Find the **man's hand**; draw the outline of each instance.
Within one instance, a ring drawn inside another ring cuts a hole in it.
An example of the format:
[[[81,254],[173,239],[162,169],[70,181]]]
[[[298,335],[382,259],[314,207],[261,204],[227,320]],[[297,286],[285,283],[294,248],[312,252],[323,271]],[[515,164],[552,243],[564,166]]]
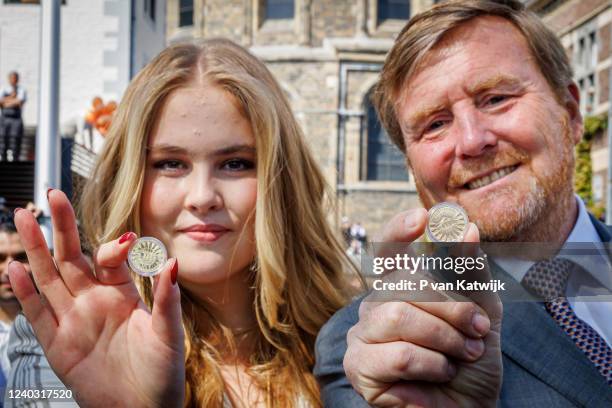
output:
[[[502,306],[497,295],[481,294],[475,302],[380,302],[364,300],[359,309],[359,321],[347,334],[348,347],[344,359],[344,366],[348,379],[356,390],[372,405],[383,407],[423,406],[428,407],[458,407],[495,406],[501,386],[502,370],[500,341]],[[398,214],[386,226],[378,242],[412,242],[423,234],[428,214],[423,208]],[[478,229],[471,223],[465,238],[465,242],[479,242]]]

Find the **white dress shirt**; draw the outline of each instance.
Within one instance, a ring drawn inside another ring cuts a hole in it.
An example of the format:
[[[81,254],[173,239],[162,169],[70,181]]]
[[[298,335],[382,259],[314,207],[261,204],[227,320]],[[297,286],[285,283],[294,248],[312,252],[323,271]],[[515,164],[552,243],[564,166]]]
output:
[[[18,84],[15,90],[17,99],[21,101],[22,103],[26,102],[27,98],[27,94],[25,88]],[[11,86],[5,86],[0,93],[0,97],[4,97],[13,93],[14,88]]]
[[[0,395],[4,396],[6,385],[10,370],[10,363],[7,352],[11,325],[0,320]],[[0,402],[0,408],[4,405]]]

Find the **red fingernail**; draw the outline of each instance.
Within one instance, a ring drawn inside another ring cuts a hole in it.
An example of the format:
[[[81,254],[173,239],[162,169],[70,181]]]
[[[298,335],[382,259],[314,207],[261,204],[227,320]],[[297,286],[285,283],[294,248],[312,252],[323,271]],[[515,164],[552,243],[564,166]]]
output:
[[[47,199],[49,199],[49,195],[52,190],[54,189],[52,188],[48,188],[47,190],[46,197],[47,195]]]
[[[119,239],[119,244],[123,244],[123,243],[136,237],[136,234],[132,232],[125,232]]]
[[[22,209],[21,207],[18,207],[14,209],[14,215],[16,215],[19,210],[23,210]]]
[[[178,260],[175,258],[174,264],[171,271],[171,281],[173,285],[175,285],[177,281],[178,269]]]

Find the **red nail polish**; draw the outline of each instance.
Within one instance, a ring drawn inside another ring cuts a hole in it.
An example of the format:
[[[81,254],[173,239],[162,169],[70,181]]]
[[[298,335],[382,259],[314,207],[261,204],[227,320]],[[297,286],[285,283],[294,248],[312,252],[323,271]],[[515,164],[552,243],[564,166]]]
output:
[[[47,195],[47,199],[49,199],[49,195],[52,190],[54,189],[52,188],[48,188],[47,190],[46,197]]]
[[[136,237],[136,234],[132,232],[125,232],[119,239],[119,244],[123,244],[123,243]]]
[[[21,210],[23,209],[20,207],[16,207],[14,210],[14,217],[20,209]]]
[[[171,281],[173,285],[175,285],[177,281],[178,269],[178,260],[175,258],[174,264],[171,271]]]

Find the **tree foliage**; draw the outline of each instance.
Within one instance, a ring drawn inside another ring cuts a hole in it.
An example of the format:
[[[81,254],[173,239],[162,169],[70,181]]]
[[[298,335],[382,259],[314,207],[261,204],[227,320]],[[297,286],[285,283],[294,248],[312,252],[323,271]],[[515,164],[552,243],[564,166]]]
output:
[[[596,116],[589,116],[585,117],[584,126],[584,134],[582,139],[576,146],[576,158],[575,175],[574,180],[576,193],[583,199],[587,207],[596,217],[600,217],[605,211],[605,208],[600,204],[595,204],[593,201],[592,178],[593,174],[592,169],[591,150],[594,137],[599,133],[604,131],[607,127],[607,119],[606,115],[600,115]]]

